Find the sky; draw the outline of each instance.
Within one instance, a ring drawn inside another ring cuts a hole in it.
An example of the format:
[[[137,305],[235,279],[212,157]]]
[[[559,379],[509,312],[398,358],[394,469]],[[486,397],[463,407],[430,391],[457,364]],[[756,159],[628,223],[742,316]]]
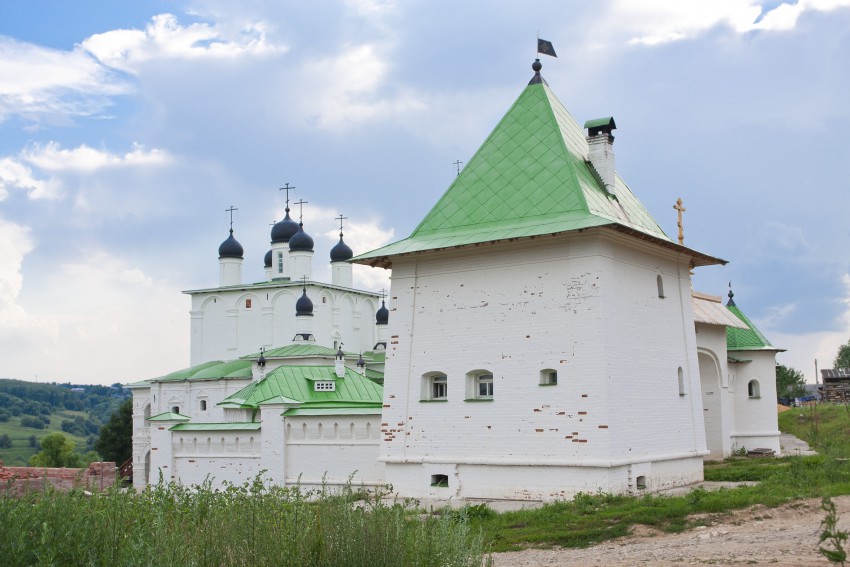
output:
[[[283,184],[296,186],[291,198],[303,200],[304,229],[315,239],[314,278],[329,281],[328,252],[338,238],[335,216],[345,214],[345,241],[359,254],[408,235],[456,176],[454,161],[467,162],[530,80],[537,35],[553,42],[558,58],[543,57],[543,77],[578,122],[614,115],[618,128],[614,148],[618,172],[671,238],[676,238],[676,198],[684,199],[685,245],[729,261],[728,265],[696,269],[695,290],[725,296],[731,281],[737,304],[782,352],[777,359],[815,379],[815,362],[829,369],[839,346],[850,339],[850,225],[848,217],[850,166],[850,0],[646,0],[554,1],[330,0],[317,2],[198,0],[111,1],[0,0],[0,376],[33,381],[111,384],[151,378],[189,365],[189,298],[180,291],[218,285],[218,247],[229,231],[228,207],[235,206],[234,232],[245,249],[244,281],[261,281],[271,222],[283,218]],[[374,291],[389,287],[389,271],[355,266],[355,284]]]

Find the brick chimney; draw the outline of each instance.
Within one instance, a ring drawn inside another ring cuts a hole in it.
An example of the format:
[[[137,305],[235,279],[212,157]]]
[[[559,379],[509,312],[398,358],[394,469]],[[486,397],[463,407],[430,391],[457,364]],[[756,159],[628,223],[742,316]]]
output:
[[[613,117],[606,117],[587,121],[584,126],[588,130],[587,141],[589,146],[588,161],[597,174],[605,189],[611,195],[616,195],[615,181],[616,177],[613,147],[614,136],[612,132],[616,127]]]

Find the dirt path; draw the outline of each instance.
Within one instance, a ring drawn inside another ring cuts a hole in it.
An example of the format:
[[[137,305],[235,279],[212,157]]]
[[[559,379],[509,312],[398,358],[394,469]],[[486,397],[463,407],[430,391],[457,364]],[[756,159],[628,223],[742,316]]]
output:
[[[631,535],[586,549],[527,550],[519,552],[494,554],[494,565],[498,567],[537,567],[548,566],[581,567],[621,565],[629,566],[740,565],[801,566],[825,566],[832,565],[817,552],[821,523],[825,514],[820,508],[820,500],[803,500],[772,509],[759,505],[714,519],[712,525],[677,534],[668,534],[643,526],[636,527]],[[840,529],[850,530],[850,495],[834,499],[840,520]]]

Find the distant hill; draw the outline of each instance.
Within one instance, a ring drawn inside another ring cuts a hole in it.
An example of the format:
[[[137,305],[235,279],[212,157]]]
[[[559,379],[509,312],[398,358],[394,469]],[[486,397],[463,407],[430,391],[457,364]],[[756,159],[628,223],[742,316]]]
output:
[[[16,466],[26,465],[30,456],[39,450],[38,442],[43,436],[56,431],[62,432],[75,442],[77,450],[82,453],[91,450],[100,428],[123,401],[132,394],[118,383],[111,386],[34,383],[11,379],[0,379],[0,459],[5,465]]]

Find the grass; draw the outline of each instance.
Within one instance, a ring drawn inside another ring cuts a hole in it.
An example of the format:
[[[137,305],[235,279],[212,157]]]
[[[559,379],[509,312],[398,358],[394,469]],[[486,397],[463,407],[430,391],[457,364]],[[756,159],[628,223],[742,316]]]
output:
[[[850,461],[846,461],[850,454],[850,409],[843,406],[819,406],[785,412],[780,415],[780,429],[794,434],[810,443],[820,454],[816,456],[750,459],[739,457],[705,464],[705,479],[712,481],[759,481],[758,485],[712,491],[698,489],[683,497],[649,496],[644,497],[581,494],[572,501],[551,503],[535,510],[524,510],[499,514],[476,512],[469,525],[480,530],[493,552],[515,550],[527,547],[584,547],[628,534],[634,525],[646,525],[665,532],[677,532],[693,526],[711,523],[712,517],[757,504],[773,507],[800,499],[850,494]]]
[[[29,437],[35,435],[38,440],[50,433],[57,432],[62,433],[76,444],[76,452],[85,453],[87,438],[69,434],[62,431],[61,426],[63,420],[73,420],[75,416],[89,417],[86,412],[78,411],[62,410],[51,413],[49,417],[51,423],[43,429],[36,429],[19,425],[22,416],[11,416],[8,422],[0,422],[0,435],[8,434],[13,444],[12,448],[0,448],[0,458],[5,466],[27,466],[30,457],[41,449],[29,446]]]
[[[229,566],[331,566],[468,567],[486,565],[481,537],[470,531],[469,524],[458,517],[427,518],[411,517],[408,507],[350,491],[338,495],[311,493],[266,485],[259,478],[240,486],[230,486],[220,492],[207,486],[188,488],[173,484],[160,484],[139,493],[110,490],[87,497],[78,492],[31,493],[22,498],[0,497],[0,556],[6,566],[26,565]]]
[[[268,486],[258,480],[216,492],[207,486],[190,489],[175,485],[157,485],[137,494],[112,490],[86,498],[77,493],[30,494],[24,498],[0,498],[0,555],[8,565],[97,564],[146,565],[340,565],[471,566],[486,563],[486,553],[534,547],[584,547],[628,534],[636,524],[667,532],[678,532],[697,525],[708,525],[734,510],[757,504],[773,507],[805,498],[818,498],[850,494],[850,409],[840,405],[797,409],[780,415],[780,428],[806,440],[821,453],[817,456],[750,459],[741,457],[705,464],[705,480],[726,481],[758,481],[758,485],[712,491],[697,489],[684,496],[618,496],[606,494],[581,494],[571,501],[550,503],[539,509],[496,514],[484,504],[426,514],[371,496],[347,492],[341,495],[303,494],[297,490]]]

